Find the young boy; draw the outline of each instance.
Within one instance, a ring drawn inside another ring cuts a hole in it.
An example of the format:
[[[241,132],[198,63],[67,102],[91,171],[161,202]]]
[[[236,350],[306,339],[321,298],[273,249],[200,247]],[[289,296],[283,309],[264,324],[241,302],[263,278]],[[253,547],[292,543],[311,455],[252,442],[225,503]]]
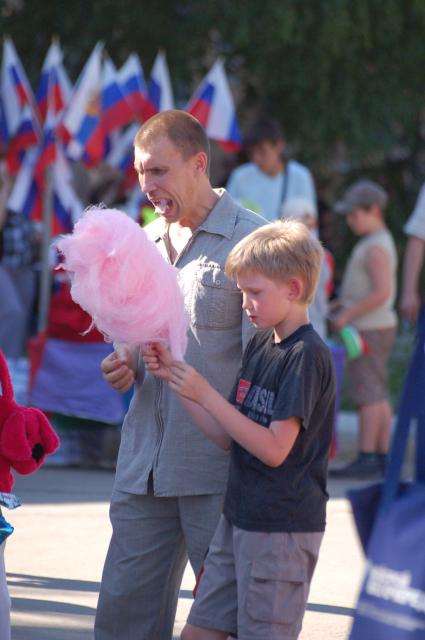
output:
[[[269,224],[255,231],[239,242],[229,254],[226,264],[226,276],[236,279],[243,294],[243,308],[254,326],[259,329],[248,344],[243,357],[241,368],[228,402],[194,369],[184,362],[172,362],[169,353],[158,344],[145,353],[145,362],[151,372],[167,379],[201,429],[219,446],[231,449],[231,463],[223,514],[211,544],[194,603],[182,635],[183,640],[225,640],[230,634],[242,640],[296,639],[300,631],[310,585],[325,526],[327,464],[332,432],[335,386],[332,360],[327,347],[309,323],[308,308],[316,288],[323,250],[302,222],[287,220]]]
[[[353,233],[361,238],[352,251],[343,275],[339,301],[340,306],[332,321],[333,328],[339,330],[347,325],[355,326],[368,346],[367,352],[348,362],[349,394],[359,413],[359,453],[355,460],[342,468],[329,471],[333,477],[367,479],[380,478],[383,473],[389,444],[392,420],[392,410],[388,395],[387,378],[387,364],[396,334],[397,318],[394,308],[396,290],[397,253],[393,239],[385,224],[384,213],[388,198],[384,189],[370,180],[360,180],[351,186],[336,207],[337,212],[345,215],[347,223]]]

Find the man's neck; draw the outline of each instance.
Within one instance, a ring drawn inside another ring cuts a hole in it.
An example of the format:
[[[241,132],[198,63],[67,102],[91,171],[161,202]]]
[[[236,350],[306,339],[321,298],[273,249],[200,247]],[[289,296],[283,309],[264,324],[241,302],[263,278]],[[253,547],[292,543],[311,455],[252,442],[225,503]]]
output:
[[[199,193],[196,203],[183,215],[181,219],[172,224],[177,226],[176,227],[187,228],[187,227],[191,229],[192,233],[205,221],[219,198],[215,191],[209,186],[209,187]]]

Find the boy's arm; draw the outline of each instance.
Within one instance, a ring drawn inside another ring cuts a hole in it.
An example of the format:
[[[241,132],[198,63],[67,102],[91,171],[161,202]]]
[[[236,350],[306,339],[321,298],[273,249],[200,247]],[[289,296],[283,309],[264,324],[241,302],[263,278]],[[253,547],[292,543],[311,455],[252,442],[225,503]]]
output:
[[[290,452],[294,444],[301,427],[301,422],[299,418],[294,416],[284,420],[272,422],[269,428],[265,428],[242,414],[231,404],[226,400],[194,369],[185,363],[179,362],[174,362],[171,368],[170,386],[175,391],[186,398],[196,403],[223,428],[228,435],[250,453],[269,466],[276,467],[282,464]]]
[[[340,329],[347,325],[355,318],[362,316],[383,304],[387,300],[391,293],[391,273],[390,260],[388,254],[379,247],[370,247],[367,254],[367,269],[372,285],[372,290],[368,295],[361,299],[351,306],[340,313],[332,320],[332,324],[335,329]]]

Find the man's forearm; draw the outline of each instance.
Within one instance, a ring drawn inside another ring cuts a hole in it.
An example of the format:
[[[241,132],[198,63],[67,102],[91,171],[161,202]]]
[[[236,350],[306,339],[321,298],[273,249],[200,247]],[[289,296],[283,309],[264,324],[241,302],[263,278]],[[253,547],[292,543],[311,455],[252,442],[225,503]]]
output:
[[[403,265],[402,288],[403,294],[407,294],[416,293],[418,286],[419,276],[423,263],[424,255],[425,241],[415,236],[410,236],[406,248]]]

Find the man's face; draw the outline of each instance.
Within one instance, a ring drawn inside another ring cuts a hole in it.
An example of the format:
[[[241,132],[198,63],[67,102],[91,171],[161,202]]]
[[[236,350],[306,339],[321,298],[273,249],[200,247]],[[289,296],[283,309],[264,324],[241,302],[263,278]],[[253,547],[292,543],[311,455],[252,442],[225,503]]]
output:
[[[265,141],[253,146],[250,151],[250,158],[258,167],[262,171],[267,175],[273,176],[282,171],[282,157],[284,146],[283,141],[273,142]]]
[[[157,139],[142,148],[135,146],[135,168],[138,176],[141,189],[146,195],[155,208],[156,213],[170,223],[180,220],[192,207],[196,201],[197,185],[197,156],[195,155],[185,160],[180,152],[168,137],[164,136]]]

